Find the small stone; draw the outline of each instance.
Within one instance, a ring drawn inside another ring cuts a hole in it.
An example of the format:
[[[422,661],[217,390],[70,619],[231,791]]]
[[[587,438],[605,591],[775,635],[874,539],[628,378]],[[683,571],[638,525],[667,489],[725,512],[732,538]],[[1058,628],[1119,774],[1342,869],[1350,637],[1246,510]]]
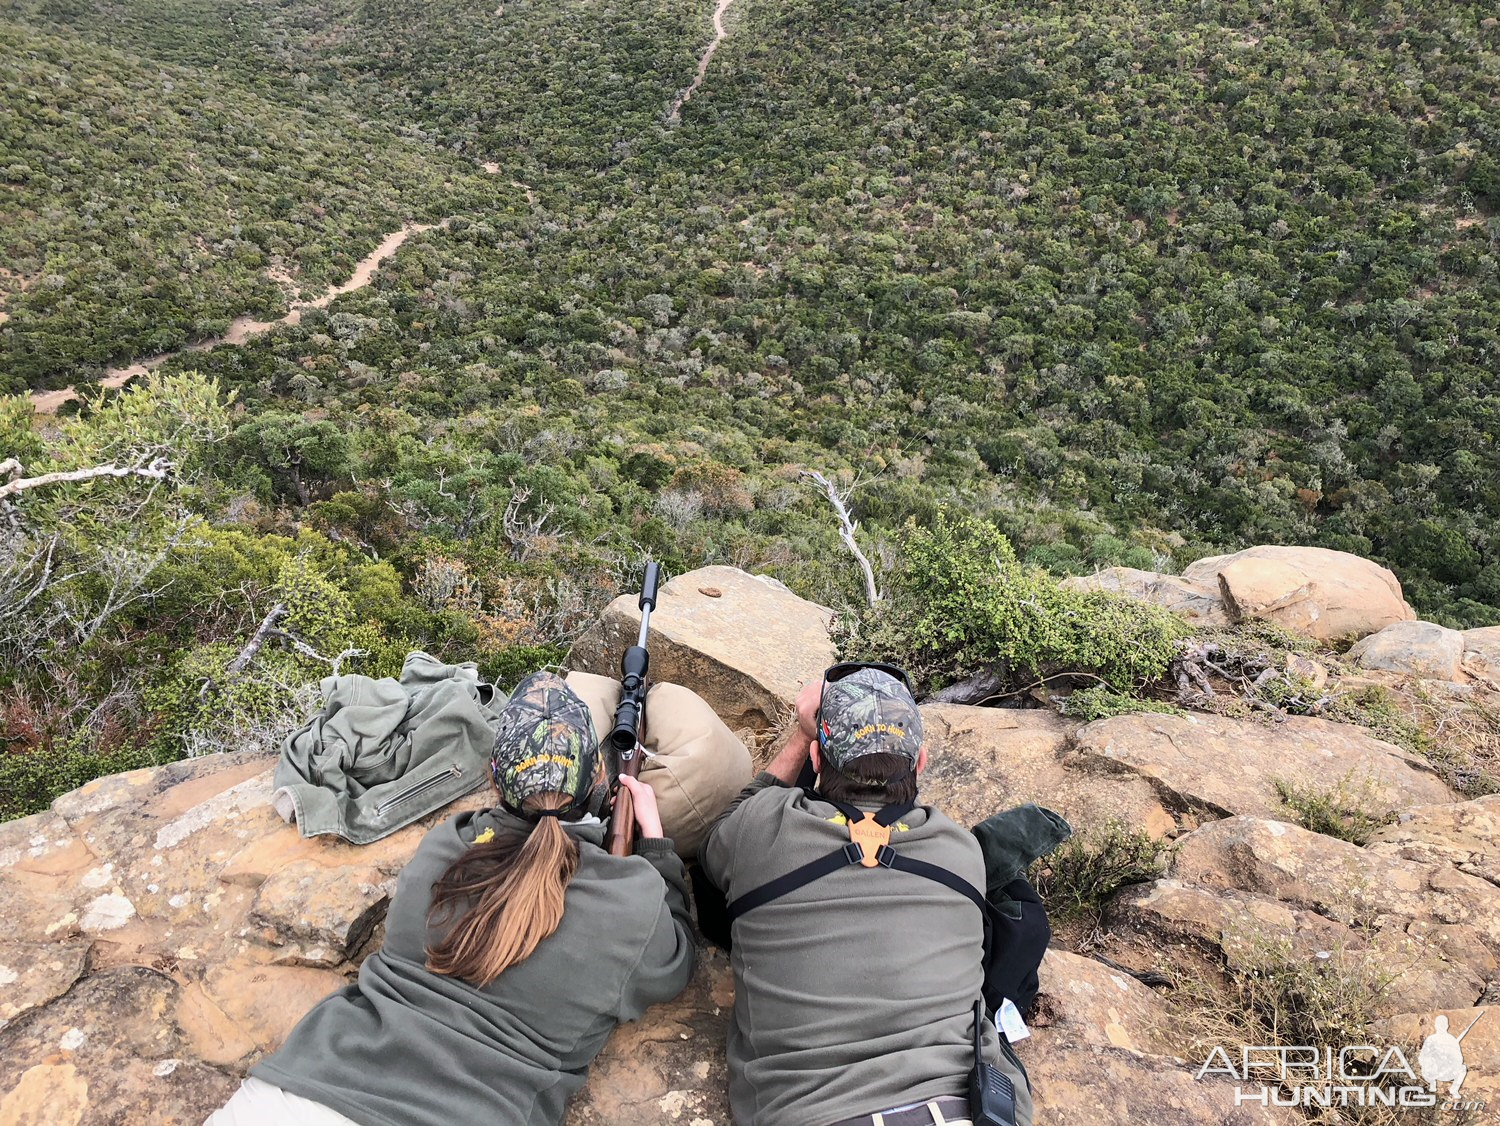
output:
[[[88,904],[79,923],[80,928],[86,931],[104,931],[116,929],[125,925],[136,913],[136,909],[129,899],[122,894],[116,892],[96,898]]]
[[[59,1047],[66,1051],[74,1051],[83,1046],[87,1039],[87,1034],[80,1029],[75,1027],[68,1030],[59,1040]]]

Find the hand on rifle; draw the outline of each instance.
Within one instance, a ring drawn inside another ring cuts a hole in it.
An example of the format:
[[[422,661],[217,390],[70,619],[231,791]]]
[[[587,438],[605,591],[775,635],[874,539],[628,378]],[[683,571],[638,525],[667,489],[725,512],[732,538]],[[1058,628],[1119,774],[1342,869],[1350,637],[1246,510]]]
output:
[[[657,805],[655,793],[649,785],[629,776],[622,774],[617,781],[631,794],[633,816],[638,828],[638,837],[642,839],[653,838],[662,838],[664,834]]]

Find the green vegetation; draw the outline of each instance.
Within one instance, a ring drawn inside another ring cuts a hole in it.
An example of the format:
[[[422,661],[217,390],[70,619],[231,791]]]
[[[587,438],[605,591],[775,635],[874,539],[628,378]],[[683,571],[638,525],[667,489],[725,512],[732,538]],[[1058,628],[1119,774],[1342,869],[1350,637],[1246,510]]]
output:
[[[1363,846],[1380,827],[1394,822],[1394,813],[1370,813],[1373,786],[1369,778],[1357,783],[1347,774],[1331,787],[1294,782],[1284,779],[1273,779],[1273,784],[1282,802],[1304,828]]]
[[[709,37],[710,0],[484,0],[251,0],[14,0],[0,19],[0,391],[88,382],[111,365],[218,336],[237,315],[270,316],[342,279],[383,234],[411,221],[453,220],[408,242],[369,285],[243,346],[170,359],[163,372],[200,371],[220,388],[225,437],[203,445],[191,484],[170,491],[182,538],[158,564],[164,576],[85,642],[42,641],[45,663],[12,646],[1,674],[17,699],[50,714],[41,743],[5,719],[9,748],[111,749],[94,709],[130,699],[121,747],[218,746],[264,726],[326,667],[279,641],[255,661],[270,695],[212,677],[296,583],[329,584],[337,625],[313,651],[369,650],[347,667],[386,671],[402,646],[421,645],[509,677],[524,659],[558,652],[607,597],[634,584],[643,553],[677,571],[709,561],[752,566],[840,609],[862,601],[826,502],[797,475],[814,466],[846,489],[888,603],[859,621],[858,645],[892,642],[935,685],[999,663],[1016,688],[1060,669],[1101,678],[1092,707],[1160,675],[1175,640],[1172,624],[1102,596],[1066,595],[1042,578],[1112,565],[1165,568],[1252,542],[1303,542],[1354,551],[1393,566],[1422,616],[1460,626],[1500,622],[1500,252],[1500,31],[1481,2],[1258,0],[1001,5],[991,0],[738,0],[705,84],[672,126],[662,116]],[[6,421],[19,461],[62,456],[49,431]],[[71,524],[29,497],[21,552]]]
[[[1063,714],[1089,722],[1118,715],[1136,713],[1183,714],[1183,709],[1163,701],[1146,699],[1113,691],[1107,685],[1096,685],[1090,688],[1080,689],[1067,696],[1058,707]]]
[[[1030,878],[1045,904],[1050,918],[1063,925],[1080,923],[1097,926],[1108,898],[1125,886],[1154,881],[1166,873],[1166,849],[1162,842],[1143,831],[1119,821],[1110,821],[1072,838],[1033,866]]]
[[[1044,572],[1020,564],[1009,542],[988,523],[943,511],[928,528],[907,522],[898,565],[889,577],[888,597],[864,613],[846,647],[852,657],[881,655],[905,666],[920,684],[932,689],[980,671],[999,671],[1003,681],[1017,683],[1063,675],[1091,677],[1115,688],[1137,687],[1162,678],[1176,652],[1175,642],[1188,632],[1181,619],[1167,611],[1104,592],[1065,590]]]

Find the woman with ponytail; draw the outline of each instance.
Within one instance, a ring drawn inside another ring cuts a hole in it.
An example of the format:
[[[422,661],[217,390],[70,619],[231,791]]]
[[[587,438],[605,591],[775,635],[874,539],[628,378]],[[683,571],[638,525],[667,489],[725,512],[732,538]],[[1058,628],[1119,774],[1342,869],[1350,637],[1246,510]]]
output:
[[[635,856],[614,858],[602,848],[605,825],[588,811],[592,796],[602,791],[604,770],[588,708],[558,676],[541,671],[524,680],[502,710],[491,767],[500,805],[482,812],[461,814],[428,833],[401,877],[387,917],[384,945],[362,964],[358,982],[327,998],[305,1016],[279,1051],[256,1065],[240,1091],[205,1126],[263,1126],[304,1123],[316,1126],[556,1126],[615,1025],[682,991],[692,972],[694,956],[684,868],[663,831],[651,787],[626,777],[638,828]]]

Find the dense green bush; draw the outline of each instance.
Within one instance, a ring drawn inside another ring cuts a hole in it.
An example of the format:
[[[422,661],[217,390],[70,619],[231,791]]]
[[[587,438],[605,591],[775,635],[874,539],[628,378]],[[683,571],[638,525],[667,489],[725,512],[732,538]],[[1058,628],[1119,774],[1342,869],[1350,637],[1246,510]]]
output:
[[[894,660],[908,668],[928,690],[984,670],[997,670],[1013,686],[1052,677],[1096,678],[1117,689],[1137,688],[1163,677],[1187,629],[1180,618],[1158,607],[1102,592],[1065,590],[1043,571],[1020,564],[1009,542],[990,525],[971,516],[943,512],[929,529],[907,524],[898,565],[889,577],[886,598],[861,615],[847,644],[850,654]]]

